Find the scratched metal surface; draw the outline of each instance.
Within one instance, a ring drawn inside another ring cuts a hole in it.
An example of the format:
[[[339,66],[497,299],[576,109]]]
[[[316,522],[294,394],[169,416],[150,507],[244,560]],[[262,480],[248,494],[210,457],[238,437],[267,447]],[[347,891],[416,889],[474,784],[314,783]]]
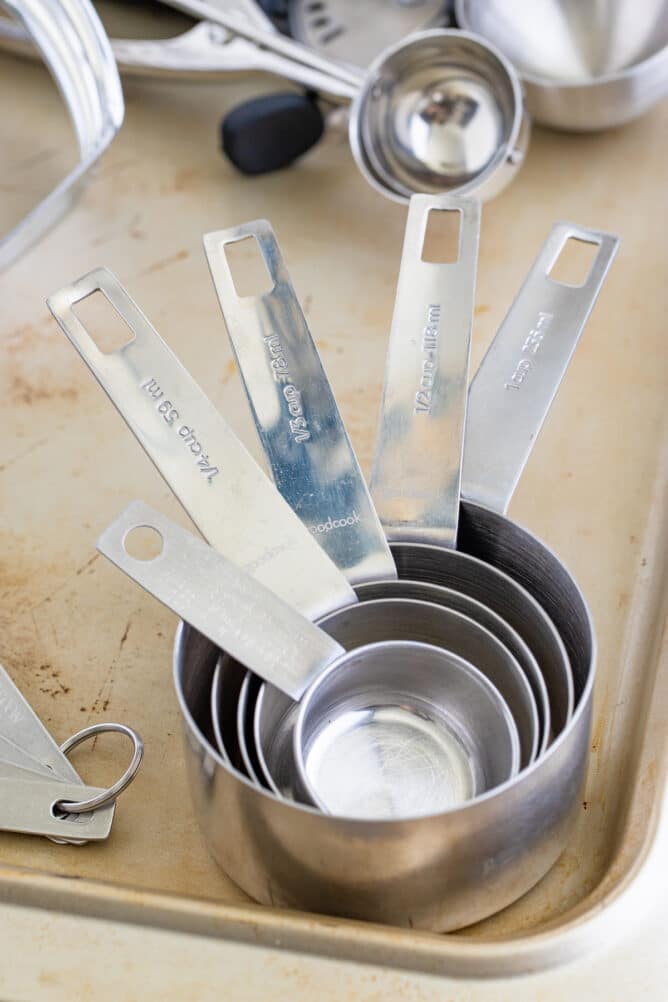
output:
[[[0,886],[15,898],[53,886],[48,874],[79,877],[76,893],[90,901],[141,906],[148,891],[161,892],[164,910],[220,916],[274,939],[289,927],[309,949],[309,919],[241,908],[248,900],[209,859],[190,809],[170,665],[174,618],[94,554],[95,537],[131,498],[139,497],[186,525],[188,520],[45,309],[46,294],[99,264],[111,267],[256,456],[260,456],[200,245],[201,233],[263,216],[272,221],[363,467],[368,472],[406,213],[370,191],[353,167],[343,140],[330,139],[297,168],[263,179],[240,179],[216,150],[216,125],[224,108],[265,86],[260,80],[222,87],[126,83],[127,121],[76,211],[0,280],[0,659],[58,739],[95,720],[118,719],[139,728],[146,741],[146,766],[120,803],[110,842],[80,850],[9,835],[0,836]],[[566,560],[591,601],[601,645],[589,782],[574,838],[556,867],[534,891],[502,914],[456,937],[442,937],[444,956],[459,940],[517,936],[589,913],[646,852],[665,777],[666,701],[652,697],[652,686],[666,686],[657,661],[664,596],[665,498],[660,482],[667,361],[665,346],[665,108],[623,129],[599,135],[572,137],[536,130],[526,165],[511,188],[483,211],[473,356],[475,366],[554,219],[565,218],[621,235],[621,251],[512,506],[512,516],[534,530]],[[64,112],[43,68],[2,56],[0,62],[3,130],[13,141],[2,144],[0,224],[17,212],[25,190],[47,190],[63,157]],[[83,749],[76,758],[87,782],[104,783],[117,773],[121,751],[112,739],[100,739],[93,756]],[[429,937],[386,931],[387,948],[419,952]],[[366,935],[339,921],[328,923],[333,950]]]

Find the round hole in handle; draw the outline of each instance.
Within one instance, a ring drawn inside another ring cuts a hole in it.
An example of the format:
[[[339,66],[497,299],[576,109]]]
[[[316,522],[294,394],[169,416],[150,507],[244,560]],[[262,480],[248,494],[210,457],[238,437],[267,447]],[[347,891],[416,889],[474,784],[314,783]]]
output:
[[[163,537],[158,530],[150,526],[135,526],[127,532],[123,540],[124,549],[129,556],[139,561],[150,561],[156,559],[162,552],[164,545]]]

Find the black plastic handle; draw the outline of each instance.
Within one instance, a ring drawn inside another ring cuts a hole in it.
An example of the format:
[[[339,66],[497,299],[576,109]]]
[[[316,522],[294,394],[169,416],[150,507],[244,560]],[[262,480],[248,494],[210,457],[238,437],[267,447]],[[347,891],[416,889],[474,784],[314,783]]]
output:
[[[324,118],[313,94],[286,92],[273,94],[250,100],[238,106],[225,117],[221,124],[221,142],[224,153],[235,167],[243,173],[252,175],[272,172],[289,166],[318,142],[324,132]]]

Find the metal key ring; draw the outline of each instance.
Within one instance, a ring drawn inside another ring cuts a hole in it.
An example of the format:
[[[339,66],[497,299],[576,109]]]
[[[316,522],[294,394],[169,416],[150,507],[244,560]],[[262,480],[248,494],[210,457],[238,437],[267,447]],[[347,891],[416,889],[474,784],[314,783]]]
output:
[[[132,782],[142,761],[144,748],[143,742],[138,733],[128,726],[115,723],[100,723],[86,727],[69,738],[60,746],[60,750],[66,754],[90,737],[106,732],[116,732],[124,734],[132,741],[134,748],[133,757],[128,767],[119,780],[99,795],[83,801],[57,801],[55,806],[69,814],[80,814],[100,808],[114,802],[123,790]]]

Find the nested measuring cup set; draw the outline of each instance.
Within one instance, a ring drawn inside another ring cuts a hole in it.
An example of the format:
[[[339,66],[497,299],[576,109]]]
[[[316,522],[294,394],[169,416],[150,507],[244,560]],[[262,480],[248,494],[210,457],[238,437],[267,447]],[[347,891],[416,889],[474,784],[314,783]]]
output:
[[[175,644],[174,677],[185,726],[187,758],[195,810],[213,856],[239,885],[258,901],[439,930],[459,928],[505,907],[536,883],[564,849],[586,771],[596,644],[587,603],[565,566],[548,548],[504,513],[614,256],[616,238],[564,222],[555,224],[471,383],[468,374],[480,217],[479,203],[462,197],[417,195],[409,206],[373,467],[367,488],[269,223],[259,221],[205,236],[205,251],[273,482],[265,475],[112,274],[101,268],[49,297],[50,309],[204,536],[205,542],[136,501],[100,536],[98,550],[181,617]],[[131,328],[131,341],[107,355],[98,348],[75,312],[76,304],[99,289]],[[238,296],[225,248],[250,236],[256,239],[273,283],[264,296]],[[451,264],[422,260],[429,212],[459,213],[459,251]],[[569,238],[595,244],[595,256],[582,285],[565,285],[550,274]],[[161,550],[148,560],[133,554],[132,534],[147,526],[159,535]]]

